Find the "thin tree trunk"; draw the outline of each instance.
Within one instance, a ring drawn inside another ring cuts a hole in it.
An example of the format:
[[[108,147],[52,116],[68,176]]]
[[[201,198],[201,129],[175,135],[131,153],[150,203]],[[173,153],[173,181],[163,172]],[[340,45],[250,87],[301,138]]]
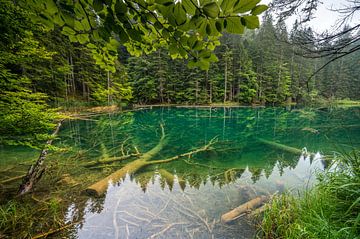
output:
[[[224,78],[224,103],[226,102],[227,98],[227,67],[228,69],[227,61],[227,57],[225,60],[225,70],[224,75],[225,73]]]
[[[110,105],[111,98],[110,89],[111,88],[110,81],[110,71],[107,71],[107,83],[108,97],[108,105]]]
[[[34,186],[40,179],[45,171],[44,162],[48,153],[48,147],[51,145],[54,138],[58,133],[62,124],[63,120],[59,121],[55,130],[51,136],[51,137],[46,143],[42,151],[41,152],[39,157],[37,161],[29,168],[28,172],[24,178],[22,183],[19,188],[18,195],[22,195],[30,191],[31,191]]]

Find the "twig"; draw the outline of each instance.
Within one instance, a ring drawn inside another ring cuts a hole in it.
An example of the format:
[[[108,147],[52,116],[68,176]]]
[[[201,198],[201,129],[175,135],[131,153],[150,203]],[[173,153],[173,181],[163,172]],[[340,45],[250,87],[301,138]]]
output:
[[[22,178],[26,176],[26,174],[24,174],[22,175],[10,178],[0,181],[0,184],[8,183]]]
[[[201,152],[207,151],[213,149],[210,147],[214,144],[215,144],[217,137],[215,137],[209,141],[209,143],[200,148],[193,150],[189,152],[172,157],[165,159],[161,160],[157,160],[149,161],[148,165],[152,164],[165,163],[173,161],[183,157],[187,157],[189,158],[194,154]]]
[[[180,223],[172,223],[167,226],[162,230],[157,233],[156,233],[149,237],[151,239],[155,238],[159,236],[167,231],[171,228],[176,225],[182,225],[187,223],[182,222]]]
[[[32,238],[32,239],[36,239],[46,237],[55,233],[59,232],[76,224],[78,222],[74,222],[72,223],[71,223],[57,229],[51,230],[45,233],[39,234],[33,237]]]
[[[122,211],[118,211],[116,212],[123,213],[124,213],[132,217],[141,221],[145,221],[149,223],[150,223],[150,220],[145,218],[141,218],[137,216],[126,211],[120,210]]]

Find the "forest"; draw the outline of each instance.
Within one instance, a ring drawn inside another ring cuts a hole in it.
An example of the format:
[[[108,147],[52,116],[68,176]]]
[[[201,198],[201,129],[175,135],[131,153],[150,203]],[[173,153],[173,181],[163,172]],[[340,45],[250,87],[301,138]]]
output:
[[[276,21],[270,12],[263,15],[261,27],[254,31],[246,31],[243,35],[225,34],[213,43],[214,52],[218,60],[211,63],[209,69],[188,68],[189,60],[172,58],[165,49],[160,48],[153,53],[131,56],[126,47],[113,43],[112,48],[119,51],[118,56],[114,57],[114,69],[108,69],[99,63],[91,48],[79,43],[72,42],[58,28],[50,31],[30,21],[31,12],[24,11],[7,0],[1,7],[1,32],[8,33],[1,36],[1,60],[2,80],[2,89],[4,93],[1,99],[1,141],[10,143],[23,140],[18,138],[20,128],[26,132],[36,128],[43,129],[42,133],[49,129],[46,124],[30,126],[34,123],[50,120],[54,117],[50,112],[44,113],[44,109],[82,106],[112,105],[127,106],[135,104],[193,104],[197,105],[219,103],[237,103],[241,105],[273,105],[294,104],[309,105],[339,99],[358,100],[360,91],[358,61],[360,52],[355,52],[325,66],[320,72],[316,71],[323,66],[334,56],[320,57],[305,57],[308,53],[303,46],[297,43],[306,41],[306,49],[318,48],[312,29],[295,22],[290,30],[283,21]],[[346,49],[357,47],[355,37],[358,32],[348,31],[351,26],[344,25],[342,30],[347,33],[342,35],[334,41],[321,45],[319,51],[334,48],[339,44],[346,44]],[[13,125],[14,120],[18,125]]]
[[[360,25],[358,16],[360,7],[359,0],[344,0],[344,7],[332,10],[340,14],[336,28],[319,33],[308,23],[323,3],[317,0],[273,0],[268,5],[259,0],[184,0],[180,1],[164,0],[38,0],[24,1],[0,0],[0,168],[0,238],[112,238],[234,238],[353,238],[360,233],[359,169],[360,165],[360,67]],[[301,16],[289,24],[288,19],[300,12]],[[117,208],[112,216],[105,214],[108,208]],[[171,210],[179,210],[173,218]],[[222,202],[213,205],[212,199]],[[313,185],[305,189],[299,185]],[[117,196],[123,193],[135,196]],[[33,226],[35,220],[39,220],[39,225]],[[320,170],[319,176],[312,171]]]

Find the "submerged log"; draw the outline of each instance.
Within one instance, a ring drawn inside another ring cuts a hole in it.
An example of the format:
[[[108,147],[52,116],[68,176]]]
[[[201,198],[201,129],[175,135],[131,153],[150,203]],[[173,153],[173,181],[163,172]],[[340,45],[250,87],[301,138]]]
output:
[[[164,146],[167,142],[165,135],[163,126],[161,124],[162,131],[162,135],[160,140],[158,144],[154,148],[147,152],[143,154],[137,159],[127,164],[122,168],[116,171],[110,175],[103,179],[88,187],[85,191],[89,195],[98,197],[104,194],[108,187],[109,182],[115,183],[126,177],[127,174],[132,174],[136,172],[142,168],[146,166],[155,164],[166,163],[176,160],[182,157],[189,157],[194,154],[205,151],[210,150],[212,145],[215,143],[215,138],[211,140],[208,144],[200,148],[195,149],[189,152],[182,154],[169,158],[161,160],[151,160]],[[182,188],[184,187],[182,180],[181,184],[179,178],[179,183]]]
[[[153,148],[139,157],[140,158],[129,163],[120,169],[111,174],[103,179],[88,187],[85,191],[88,194],[92,196],[100,196],[105,193],[108,187],[109,182],[115,183],[126,177],[127,174],[131,174],[137,171],[147,165],[149,160],[159,152],[164,146],[167,142],[164,130],[163,125],[160,125],[162,131],[162,135],[157,145]]]
[[[29,169],[26,175],[23,179],[23,181],[19,188],[18,193],[20,195],[24,194],[30,191],[38,181],[39,181],[43,174],[45,170],[44,165],[43,165],[45,160],[48,153],[48,148],[52,143],[55,136],[57,135],[64,120],[60,120],[57,125],[56,130],[52,133],[51,137],[46,143],[38,159]]]
[[[309,153],[305,150],[303,150],[293,147],[282,144],[272,141],[267,140],[262,138],[258,138],[257,140],[262,143],[271,147],[277,149],[294,154],[299,155],[306,154],[313,155],[313,153]]]
[[[257,208],[261,206],[266,202],[270,199],[269,198],[268,196],[262,196],[264,195],[257,197],[249,201],[230,211],[226,213],[221,216],[221,221],[225,223],[227,223],[231,222],[235,220],[241,216],[248,213]]]

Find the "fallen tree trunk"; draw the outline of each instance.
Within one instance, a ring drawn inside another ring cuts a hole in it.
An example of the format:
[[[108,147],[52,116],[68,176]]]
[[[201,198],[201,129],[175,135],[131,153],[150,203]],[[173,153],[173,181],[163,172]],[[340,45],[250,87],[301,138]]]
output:
[[[120,169],[111,174],[103,179],[88,187],[85,191],[88,194],[92,196],[100,196],[105,193],[108,187],[109,182],[115,183],[126,177],[127,174],[131,174],[137,171],[144,166],[149,165],[147,161],[155,155],[163,148],[167,141],[165,135],[164,129],[161,124],[162,135],[158,144],[153,148],[139,157],[140,158],[129,163]]]
[[[261,206],[266,202],[269,200],[269,196],[265,196],[263,195],[258,197],[257,197],[249,201],[230,211],[226,213],[221,216],[221,221],[225,223],[227,223],[231,222],[235,220],[241,216],[248,213],[257,208]]]
[[[299,155],[305,154],[306,155],[315,155],[312,153],[310,153],[304,150],[303,150],[293,147],[271,141],[262,138],[258,138],[257,140],[262,143],[271,147],[277,149],[294,154]]]
[[[211,145],[214,144],[214,138],[206,145],[202,147],[186,153],[166,159],[162,160],[149,160],[154,156],[161,150],[166,143],[165,135],[163,126],[161,124],[162,132],[162,136],[158,144],[153,148],[149,151],[140,156],[140,158],[129,163],[122,168],[116,171],[105,178],[88,187],[85,191],[88,195],[95,196],[99,197],[105,193],[108,187],[109,182],[117,183],[122,179],[126,177],[127,174],[132,174],[136,172],[140,169],[146,166],[154,164],[167,163],[178,159],[182,157],[188,156],[189,157],[193,154],[205,151],[211,149]]]
[[[43,174],[45,169],[43,164],[45,160],[48,153],[48,147],[52,144],[53,140],[58,133],[62,124],[64,120],[60,120],[57,125],[55,130],[52,134],[51,137],[46,143],[37,161],[29,168],[28,172],[24,178],[22,183],[19,188],[18,193],[20,195],[22,195],[30,191],[34,186],[40,179]]]

